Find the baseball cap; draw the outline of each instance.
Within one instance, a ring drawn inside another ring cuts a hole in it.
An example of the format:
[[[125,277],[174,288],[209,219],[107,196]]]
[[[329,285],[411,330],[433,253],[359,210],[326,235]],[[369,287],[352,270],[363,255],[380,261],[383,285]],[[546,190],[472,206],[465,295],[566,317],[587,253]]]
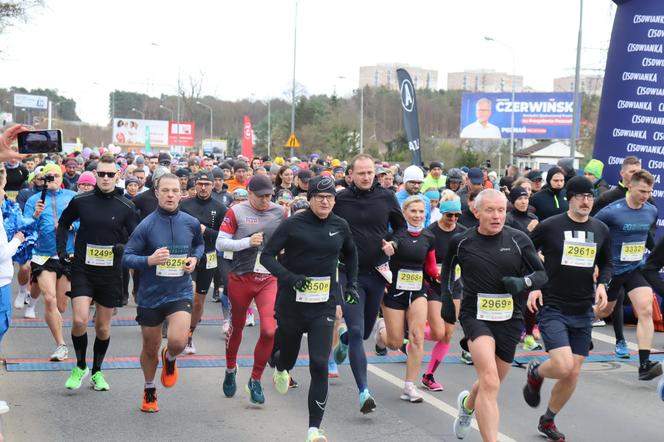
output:
[[[403,179],[404,183],[411,181],[424,182],[424,177],[422,169],[415,165],[411,165],[405,169]]]
[[[314,175],[312,171],[307,169],[308,170],[302,170],[298,172],[297,176],[299,180],[304,182],[308,182],[312,179]]]
[[[531,170],[525,177],[531,181],[541,181],[542,179],[542,172],[538,170]]]
[[[204,172],[200,172],[196,177],[196,181],[204,181],[213,182],[214,180],[213,174],[212,173]]]
[[[170,164],[170,163],[172,159],[169,153],[163,152],[158,154],[158,163],[161,164],[166,163]]]
[[[484,180],[484,176],[482,170],[479,168],[471,168],[468,172],[468,176],[471,183],[476,185],[483,184]]]
[[[182,168],[176,170],[175,175],[179,177],[188,177],[191,175],[189,170]]]
[[[271,179],[266,175],[256,175],[251,178],[248,185],[248,190],[258,196],[272,195],[274,190],[273,188]]]

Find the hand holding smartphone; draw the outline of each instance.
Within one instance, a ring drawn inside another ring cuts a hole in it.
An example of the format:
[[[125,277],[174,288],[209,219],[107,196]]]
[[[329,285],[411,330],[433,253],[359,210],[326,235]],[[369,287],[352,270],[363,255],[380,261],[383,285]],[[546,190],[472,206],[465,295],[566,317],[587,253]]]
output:
[[[18,149],[19,153],[24,154],[51,153],[61,152],[63,148],[62,145],[62,131],[58,129],[53,130],[33,130],[21,132],[17,136]]]

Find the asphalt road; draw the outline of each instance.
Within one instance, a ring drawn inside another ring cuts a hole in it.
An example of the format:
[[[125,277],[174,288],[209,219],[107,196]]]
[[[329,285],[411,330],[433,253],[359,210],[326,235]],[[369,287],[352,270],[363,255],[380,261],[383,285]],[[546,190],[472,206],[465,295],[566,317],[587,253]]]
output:
[[[181,368],[179,383],[171,390],[158,386],[159,414],[144,414],[139,411],[143,382],[141,369],[114,369],[105,371],[111,392],[95,392],[86,384],[77,392],[64,389],[68,370],[9,372],[3,367],[0,371],[0,398],[10,405],[11,411],[3,416],[3,430],[7,441],[155,441],[159,440],[300,441],[306,440],[308,371],[306,367],[296,367],[291,373],[301,386],[281,397],[271,385],[271,369],[267,369],[263,379],[267,403],[262,407],[251,406],[243,390],[250,368],[240,368],[238,394],[232,399],[224,398],[221,388],[224,367]],[[474,367],[453,363],[440,366],[436,378],[445,386],[445,392],[425,393],[425,402],[412,405],[398,399],[406,366],[401,362],[382,363],[369,365],[370,389],[378,404],[377,410],[368,416],[360,413],[356,388],[349,365],[340,366],[341,377],[330,381],[328,404],[322,426],[331,441],[456,441],[452,429],[457,394],[471,385],[475,377]],[[556,420],[559,429],[567,434],[568,441],[664,441],[664,404],[656,396],[657,381],[638,382],[636,363],[596,362],[585,364],[575,395]],[[545,380],[542,405],[537,409],[530,409],[523,400],[521,391],[525,378],[525,370],[513,367],[503,384],[499,400],[501,415],[501,440],[532,441],[543,440],[536,430],[538,417],[544,412],[552,382]],[[47,359],[55,347],[48,328],[13,327],[5,337],[0,354],[7,359]],[[114,327],[107,358],[137,357],[140,350],[140,333],[138,325]],[[219,326],[210,325],[197,328],[195,343],[200,356],[224,356],[224,343]],[[612,352],[612,330],[610,326],[594,330],[595,352]],[[240,354],[251,357],[259,327],[246,328]],[[207,302],[206,315],[220,316],[220,305]],[[127,307],[119,310],[118,317],[131,317],[136,309]],[[664,348],[664,334],[655,336],[655,348]],[[93,329],[89,329],[88,358],[92,356]],[[635,329],[626,328],[627,341],[635,342]],[[473,430],[466,440],[480,441],[479,431]],[[453,355],[460,351],[456,336],[451,351]],[[69,328],[64,332],[73,358]],[[367,352],[373,349],[373,341],[367,341]],[[22,311],[14,311],[14,317],[20,318]]]

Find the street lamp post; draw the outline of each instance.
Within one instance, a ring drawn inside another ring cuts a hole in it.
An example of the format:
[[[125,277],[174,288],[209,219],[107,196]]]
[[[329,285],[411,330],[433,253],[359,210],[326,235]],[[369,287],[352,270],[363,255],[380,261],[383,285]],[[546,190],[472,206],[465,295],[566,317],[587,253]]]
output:
[[[267,151],[267,155],[270,156],[271,144],[271,99],[270,97],[267,101],[268,119],[268,138]]]
[[[577,46],[576,56],[575,77],[574,85],[573,108],[573,119],[570,140],[570,155],[573,165],[576,158],[576,144],[577,138],[576,133],[576,129],[579,124],[580,116],[580,104],[579,100],[580,78],[580,73],[582,41],[583,4],[583,0],[580,0],[579,20],[579,24]]]
[[[175,120],[174,119],[174,110],[171,109],[165,106],[161,105],[159,105],[159,108],[170,112],[171,114],[171,121]]]
[[[296,70],[296,61],[297,39],[297,16],[298,0],[295,0],[294,25],[294,35],[293,58],[293,68],[292,91],[291,120],[291,133],[295,133],[295,94],[296,80],[295,76]],[[294,150],[291,146],[290,152],[290,156],[293,157],[294,155]]]
[[[132,108],[131,111],[135,112],[141,115],[142,119],[145,119],[145,112],[139,110],[135,108]]]
[[[512,89],[511,98],[512,104],[511,109],[512,109],[511,113],[510,146],[510,154],[509,158],[510,164],[513,164],[514,158],[514,139],[515,117],[514,112],[515,90],[515,68],[516,56],[515,51],[513,47],[501,41],[495,39],[491,37],[485,36],[484,40],[494,42],[502,45],[507,48],[510,52],[512,56]]]
[[[213,137],[213,111],[212,107],[206,104],[199,101],[197,101],[196,104],[197,104],[208,109],[210,113],[210,139],[214,138]]]

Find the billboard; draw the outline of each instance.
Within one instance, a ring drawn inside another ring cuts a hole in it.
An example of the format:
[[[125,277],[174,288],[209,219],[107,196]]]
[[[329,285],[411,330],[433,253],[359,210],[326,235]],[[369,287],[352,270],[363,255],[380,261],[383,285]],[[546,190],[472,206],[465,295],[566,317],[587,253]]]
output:
[[[169,122],[168,135],[168,145],[178,146],[193,147],[194,145],[195,126],[195,122]]]
[[[514,115],[514,138],[553,139],[570,139],[573,116],[573,93],[516,93],[512,103],[512,93],[464,93],[462,97],[460,138],[471,139],[510,139],[512,111]]]
[[[664,168],[664,89],[662,85],[664,61],[664,18],[661,0],[620,0],[616,13],[609,47],[599,112],[593,157],[604,162],[605,166],[603,176],[609,183],[618,183],[623,157],[633,155],[640,159],[643,168],[653,173],[655,180],[653,196],[659,209],[658,236],[662,234],[664,223],[664,184],[661,178]]]
[[[47,109],[48,103],[48,96],[43,96],[24,94],[14,94],[14,107],[25,108]]]
[[[113,143],[125,147],[132,147],[145,146],[146,142],[146,135],[152,147],[167,147],[169,144],[169,121],[155,120],[147,120],[128,118],[113,118]]]

